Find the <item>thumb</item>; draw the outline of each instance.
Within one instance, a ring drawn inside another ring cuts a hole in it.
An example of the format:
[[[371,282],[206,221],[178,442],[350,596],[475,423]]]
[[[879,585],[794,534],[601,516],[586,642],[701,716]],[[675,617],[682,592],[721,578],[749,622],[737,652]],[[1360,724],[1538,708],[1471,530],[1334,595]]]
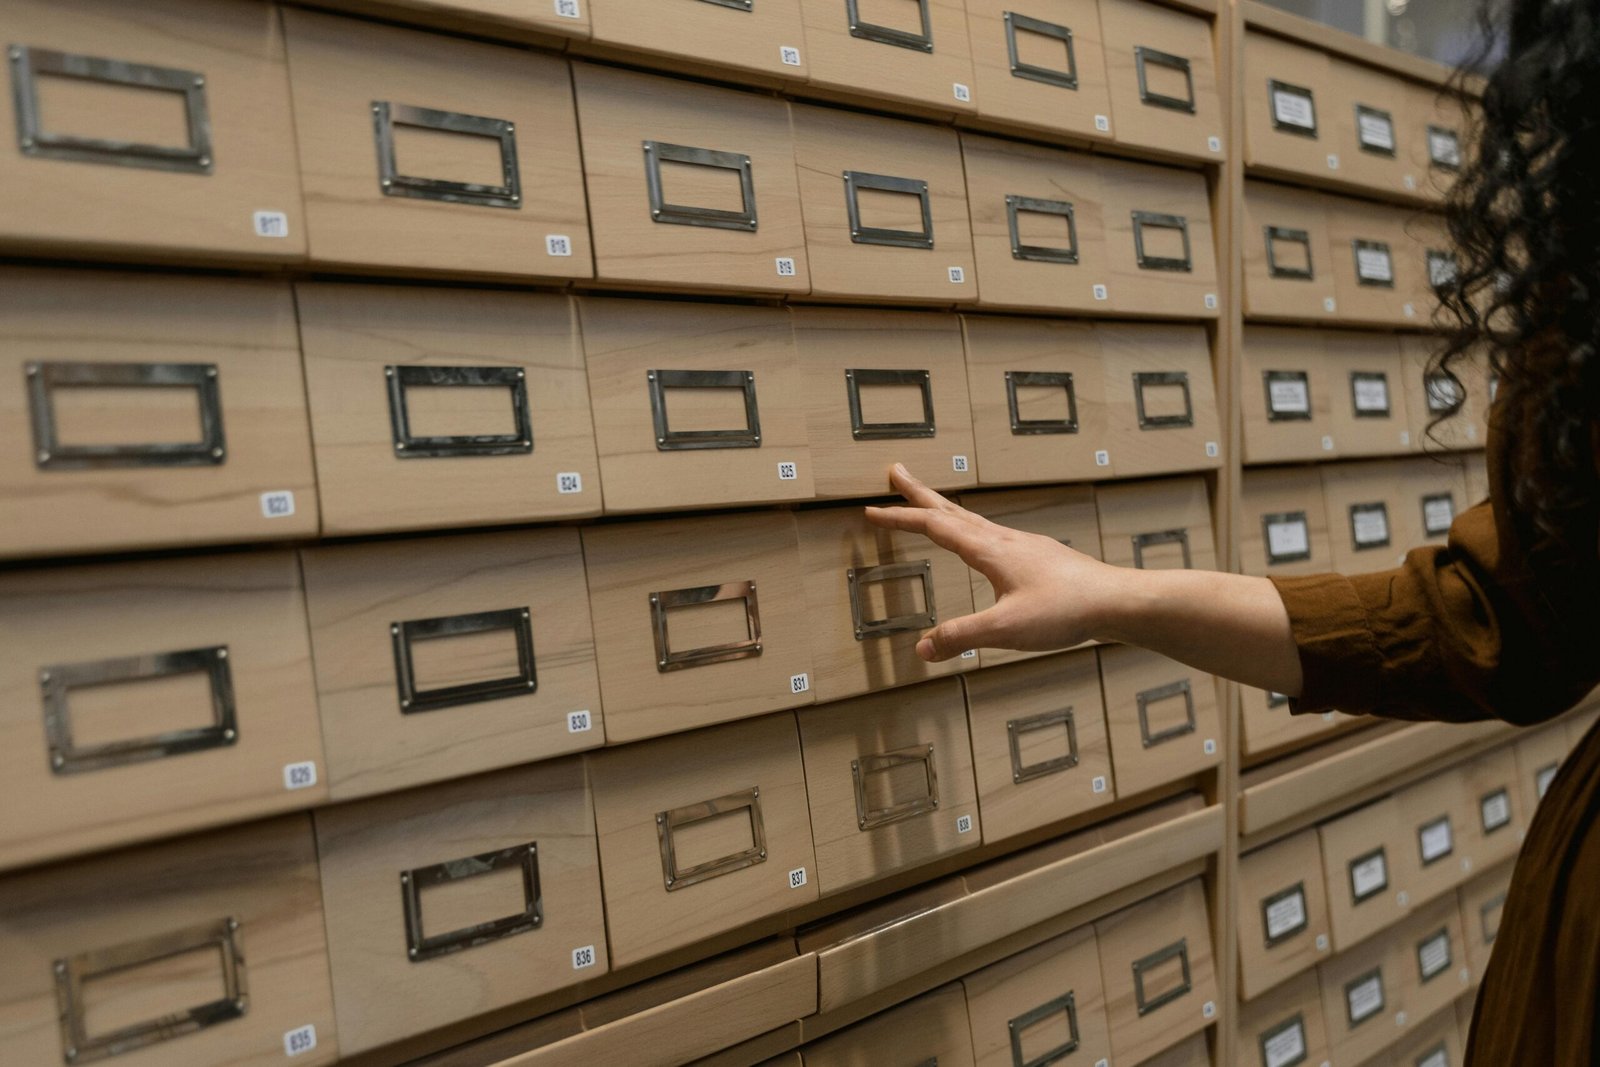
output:
[[[1000,620],[995,606],[978,613],[962,616],[942,623],[924,635],[916,646],[917,655],[927,662],[939,662],[954,658],[967,651],[982,647],[993,647],[1000,628]]]

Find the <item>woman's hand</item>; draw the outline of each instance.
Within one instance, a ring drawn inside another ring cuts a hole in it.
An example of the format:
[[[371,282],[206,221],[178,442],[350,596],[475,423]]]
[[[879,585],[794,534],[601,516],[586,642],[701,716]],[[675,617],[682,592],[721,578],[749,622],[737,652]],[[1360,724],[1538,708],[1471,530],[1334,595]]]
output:
[[[1098,606],[1108,602],[1121,572],[1051,538],[1010,529],[965,510],[923,484],[898,463],[891,472],[891,483],[913,506],[866,508],[868,521],[882,527],[923,534],[939,546],[959,555],[968,566],[984,575],[995,589],[996,605],[978,613],[950,619],[923,636],[917,647],[918,656],[929,661],[944,661],[971,649],[986,647],[1040,651],[1071,647],[1099,634]]]

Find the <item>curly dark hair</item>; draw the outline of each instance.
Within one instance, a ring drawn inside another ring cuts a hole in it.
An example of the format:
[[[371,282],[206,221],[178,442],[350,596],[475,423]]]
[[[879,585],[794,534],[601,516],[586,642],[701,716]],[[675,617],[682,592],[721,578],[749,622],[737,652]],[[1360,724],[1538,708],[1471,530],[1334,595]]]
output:
[[[1596,469],[1595,415],[1600,412],[1600,65],[1600,0],[1513,0],[1483,9],[1484,55],[1501,43],[1505,53],[1481,83],[1482,112],[1468,123],[1463,168],[1448,197],[1446,215],[1458,256],[1455,278],[1441,288],[1439,320],[1447,338],[1429,371],[1459,380],[1452,369],[1486,354],[1494,387],[1491,420],[1500,441],[1500,515],[1513,526],[1537,582],[1546,592],[1566,588],[1579,569],[1594,569],[1600,526],[1600,476]],[[1451,90],[1475,89],[1463,72]]]

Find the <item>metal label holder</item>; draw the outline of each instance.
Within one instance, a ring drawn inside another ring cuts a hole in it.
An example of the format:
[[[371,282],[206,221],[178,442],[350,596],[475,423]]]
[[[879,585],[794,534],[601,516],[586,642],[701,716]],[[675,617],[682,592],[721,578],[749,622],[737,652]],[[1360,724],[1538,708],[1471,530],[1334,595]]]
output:
[[[542,900],[536,842],[400,872],[408,960],[419,962],[471,948],[539,928],[542,924]],[[520,912],[435,935],[425,935],[421,907],[421,890],[483,875],[499,869],[514,866],[521,869],[524,907]]]
[[[529,454],[534,448],[524,370],[511,367],[480,367],[393,365],[385,367],[394,454],[398,458],[426,458]],[[413,386],[467,388],[507,388],[511,401],[514,431],[506,434],[441,435],[416,435],[411,432],[406,390]]]
[[[1132,962],[1137,1012],[1140,1017],[1147,1015],[1170,1003],[1182,998],[1192,991],[1192,978],[1186,937]],[[1145,986],[1146,974],[1176,958],[1181,963],[1182,979],[1178,985],[1152,998],[1147,993]]]
[[[1351,372],[1350,377],[1353,416],[1357,418],[1389,418],[1392,413],[1392,405],[1387,374],[1383,372]],[[1382,385],[1386,404],[1381,408],[1363,408],[1358,401],[1360,386],[1364,383],[1376,383]]]
[[[848,222],[853,243],[928,250],[934,247],[933,226],[929,188],[925,181],[856,171],[843,171]],[[858,193],[865,189],[913,195],[919,198],[922,229],[915,231],[862,225]]]
[[[1020,719],[1010,720],[1006,723],[1013,783],[1017,784],[1051,775],[1077,766],[1080,758],[1076,728],[1074,708],[1068,707],[1063,710],[1047,712]],[[1032,764],[1024,764],[1021,749],[1022,738],[1028,734],[1060,725],[1065,725],[1068,744],[1068,753]]]
[[[856,440],[906,439],[931,438],[936,436],[936,426],[931,387],[931,373],[925,370],[871,369],[845,369],[845,376],[852,436]],[[913,385],[920,389],[923,414],[921,421],[881,423],[864,422],[860,393],[862,386],[898,386]]]
[[[1348,1026],[1352,1028],[1368,1020],[1382,1014],[1386,1005],[1386,996],[1383,987],[1381,966],[1372,969],[1347,982],[1344,987],[1344,994]],[[1351,993],[1358,987],[1376,981],[1378,992],[1378,1003],[1359,1018],[1356,1018],[1351,1000]]]
[[[939,805],[937,778],[933,761],[934,745],[920,744],[889,752],[865,755],[851,762],[859,830],[863,831],[911,818],[936,810]],[[866,782],[869,776],[889,772],[895,768],[911,764],[920,764],[925,776],[925,794],[881,808],[870,808],[866,794]]]
[[[514,123],[504,120],[383,101],[373,101],[371,105],[382,195],[497,208],[521,209],[520,180]],[[396,157],[395,129],[397,125],[488,138],[498,141],[502,175],[501,184],[495,185],[420,177],[399,173]]]
[[[1453,959],[1448,927],[1442,927],[1417,942],[1415,949],[1418,965],[1418,972],[1421,984],[1425,984],[1449,970]],[[1442,939],[1444,946],[1444,961],[1430,970],[1426,965],[1424,957],[1428,946],[1439,943]]]
[[[1007,10],[1004,17],[1010,72],[1015,77],[1072,90],[1079,88],[1073,31],[1068,27]],[[1023,62],[1020,58],[1017,36],[1018,32],[1027,32],[1059,40],[1066,46],[1067,67],[1064,71]]]
[[[1301,510],[1292,512],[1268,513],[1262,516],[1263,541],[1268,564],[1273,565],[1307,561],[1312,558],[1310,539],[1309,521],[1307,512]],[[1271,529],[1275,526],[1295,524],[1303,529],[1307,546],[1303,551],[1276,553],[1272,551]]]
[[[1075,991],[1069,989],[1066,993],[1034,1008],[1007,1022],[1013,1067],[1048,1067],[1061,1061],[1077,1050],[1081,1039],[1075,1001]],[[1067,1017],[1068,1035],[1066,1040],[1032,1058],[1025,1058],[1023,1048],[1023,1036],[1028,1029],[1046,1019],[1062,1013]]]
[[[1389,882],[1386,848],[1380,847],[1355,857],[1348,862],[1347,869],[1353,903],[1359,904],[1377,895],[1387,889]],[[1362,892],[1357,888],[1355,873],[1357,869],[1375,859],[1383,860],[1383,877],[1379,883]]]
[[[1305,883],[1301,881],[1288,888],[1263,898],[1260,907],[1263,926],[1264,946],[1269,949],[1273,948],[1304,932],[1309,926],[1309,910],[1305,905]],[[1272,932],[1269,915],[1273,907],[1282,902],[1299,896],[1302,903],[1302,916],[1300,922],[1274,936]]]
[[[249,1007],[244,961],[237,920],[231,917],[53,961],[53,968],[64,1062],[74,1065],[98,1061],[153,1046],[245,1015]],[[222,996],[215,1000],[98,1035],[89,1034],[83,992],[88,981],[110,973],[129,970],[191,952],[215,948],[221,963]]]
[[[1017,260],[1073,265],[1079,263],[1079,254],[1074,205],[1069,202],[1014,195],[1005,196],[1012,255]],[[1019,215],[1024,212],[1065,217],[1068,229],[1068,245],[1064,247],[1025,244],[1020,240]]]
[[[1442,170],[1453,172],[1460,170],[1460,137],[1456,130],[1432,124],[1427,125],[1427,135],[1430,163]],[[1442,151],[1439,145],[1449,145]]]
[[[1181,371],[1161,372],[1136,372],[1132,375],[1136,405],[1137,418],[1140,429],[1189,428],[1194,427],[1194,413],[1188,373]],[[1175,386],[1182,387],[1184,402],[1184,413],[1171,415],[1154,415],[1147,413],[1143,390],[1151,386]]]
[[[760,656],[763,651],[759,610],[755,584],[752,580],[656,592],[649,594],[658,673],[662,673]],[[742,600],[745,611],[746,637],[741,640],[679,651],[671,650],[667,615],[672,609],[716,602],[725,600]]]
[[[1134,534],[1131,539],[1135,568],[1144,569],[1144,553],[1149,548],[1167,544],[1178,544],[1181,549],[1184,569],[1192,569],[1192,558],[1187,528],[1180,528],[1162,531]]]
[[[29,362],[24,366],[36,466],[43,470],[70,470],[151,467],[216,466],[225,463],[226,451],[217,365],[206,363],[126,363],[71,361]],[[188,388],[196,392],[200,421],[200,440],[192,442],[156,443],[134,445],[98,444],[71,445],[60,442],[54,405],[54,391],[75,388]]]
[[[920,560],[861,568],[848,568],[846,574],[856,641],[910,632],[920,632],[935,625],[937,620],[930,560]],[[909,578],[921,580],[924,612],[874,620],[864,618],[864,587],[870,584]]]
[[[671,892],[765,862],[767,855],[759,789],[753,787],[717,798],[657,813],[655,817],[661,857],[665,891]],[[679,868],[673,833],[679,829],[721,815],[747,810],[751,831],[751,844],[749,848],[684,868]]]
[[[752,232],[759,229],[751,158],[744,154],[646,140],[642,142],[646,171],[647,189],[652,220],[658,223]],[[671,162],[733,171],[739,178],[741,193],[741,209],[734,210],[670,203],[665,200],[661,172],[662,162]]]
[[[17,117],[19,150],[28,157],[107,164],[184,173],[211,174],[213,169],[212,141],[206,96],[206,78],[202,73],[16,45],[8,47],[13,99]],[[43,129],[36,79],[41,74],[143,89],[174,92],[182,94],[188,143],[180,147],[76,136]]]
[[[1190,679],[1186,678],[1137,693],[1136,700],[1142,744],[1146,750],[1173,739],[1195,733],[1197,724],[1193,694]],[[1185,719],[1178,724],[1156,731],[1152,731],[1150,721],[1150,709],[1152,705],[1180,696],[1184,699]]]
[[[860,19],[858,0],[845,0],[849,32],[852,37],[927,53],[934,52],[928,0],[918,0],[920,16],[921,32],[917,33],[865,22]]]
[[[753,371],[676,370],[656,369],[647,372],[656,446],[659,451],[668,451],[759,447],[761,442],[760,422]],[[736,389],[741,391],[746,425],[740,429],[672,430],[669,424],[666,390],[674,388],[715,389]]]
[[[1141,269],[1180,272],[1192,272],[1192,253],[1187,222],[1185,216],[1136,210],[1131,212],[1137,266]],[[1181,257],[1165,257],[1146,254],[1144,235],[1146,228],[1177,230],[1182,238],[1183,252]]]
[[[1309,1053],[1306,1048],[1304,1016],[1302,1012],[1298,1012],[1281,1023],[1265,1030],[1259,1035],[1258,1044],[1263,1065],[1270,1063],[1269,1050],[1279,1037],[1292,1032],[1298,1033],[1300,1038],[1301,1052],[1292,1059],[1281,1062],[1281,1067],[1297,1067],[1308,1060]]]
[[[1392,252],[1389,243],[1378,241],[1372,241],[1356,238],[1351,241],[1356,274],[1357,284],[1363,286],[1394,289],[1395,285]],[[1360,257],[1362,252],[1382,253],[1389,266],[1389,277],[1385,279],[1368,277],[1361,268]]]
[[[1389,111],[1360,104],[1355,104],[1355,113],[1359,147],[1361,151],[1393,159],[1396,155],[1396,139],[1394,135],[1395,128],[1392,115]],[[1362,121],[1365,117],[1383,122],[1387,125],[1390,133],[1390,143],[1386,145],[1370,142],[1362,132]]]
[[[1311,89],[1274,79],[1269,79],[1268,84],[1272,124],[1275,130],[1312,139],[1318,139],[1318,130],[1314,94]],[[1280,92],[1292,96],[1304,99],[1309,106],[1312,113],[1312,122],[1310,126],[1304,126],[1280,120],[1277,111],[1277,96]]]
[[[1196,110],[1193,78],[1189,59],[1143,46],[1135,46],[1134,50],[1141,101],[1147,105],[1193,114]],[[1146,66],[1156,66],[1179,72],[1183,75],[1186,83],[1186,96],[1178,97],[1164,94],[1150,88]]]
[[[1309,375],[1304,371],[1268,371],[1262,372],[1267,401],[1267,418],[1269,422],[1311,421],[1312,417]],[[1281,410],[1273,404],[1272,385],[1280,383],[1296,383],[1301,386],[1306,397],[1306,407],[1304,411]]]
[[[523,608],[506,609],[392,623],[390,629],[400,710],[405,715],[534,693],[538,685],[529,609]],[[511,631],[516,649],[519,670],[515,674],[481,681],[424,689],[417,685],[412,650],[415,642],[441,639],[502,630]]]
[[[97,770],[234,745],[238,737],[235,701],[227,646],[221,645],[180,651],[114,658],[45,667],[39,673],[47,749],[52,770],[57,775]],[[74,742],[70,714],[70,692],[75,689],[185,674],[202,671],[207,677],[211,696],[212,722],[205,726],[173,730],[140,738],[80,746]]]
[[[1012,434],[1018,436],[1052,434],[1073,434],[1079,431],[1078,414],[1073,373],[1066,372],[1005,371],[1004,375]],[[1063,419],[1025,419],[1020,415],[1018,388],[1061,388],[1065,392],[1069,414]]]
[[[1351,527],[1351,538],[1353,549],[1359,551],[1388,547],[1391,543],[1392,533],[1388,519],[1387,506],[1384,501],[1366,503],[1357,503],[1349,506],[1349,515]],[[1382,514],[1384,520],[1385,536],[1381,539],[1364,541],[1359,538],[1357,525],[1359,516],[1374,513]]]
[[[1420,500],[1423,519],[1423,526],[1425,535],[1431,537],[1447,534],[1453,524],[1455,507],[1453,494],[1448,491],[1424,495]],[[1431,507],[1442,503],[1448,505],[1450,520],[1441,526],[1433,524],[1429,512]]]
[[[1276,279],[1305,280],[1314,280],[1314,267],[1309,231],[1302,229],[1268,225],[1263,228],[1269,276]],[[1304,250],[1306,267],[1299,267],[1282,264],[1277,260],[1276,245],[1280,243],[1301,245]]]

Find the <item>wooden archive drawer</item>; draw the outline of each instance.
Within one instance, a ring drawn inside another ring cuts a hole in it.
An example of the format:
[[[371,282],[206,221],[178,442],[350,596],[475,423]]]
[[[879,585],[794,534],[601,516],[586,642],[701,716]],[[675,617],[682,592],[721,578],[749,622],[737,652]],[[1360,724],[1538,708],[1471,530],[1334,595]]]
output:
[[[964,134],[961,138],[974,246],[979,278],[978,303],[990,307],[1096,312],[1104,310],[1105,301],[1095,298],[1095,283],[1104,283],[1110,270],[1100,181],[1095,159],[1089,155]]]
[[[292,551],[9,571],[0,578],[0,639],[6,649],[0,680],[0,807],[11,814],[0,837],[0,867],[14,865],[314,804],[327,796],[300,576]]]
[[[805,81],[809,51],[805,46],[799,5],[688,0],[666,4],[653,0],[589,0],[588,13],[593,22],[593,42],[720,68],[731,68],[755,76],[753,80]]]
[[[974,487],[978,477],[960,321],[953,315],[873,310],[797,308],[792,313],[805,404],[816,493],[818,497],[870,496],[885,493],[889,468],[898,460],[933,487],[946,490]]]
[[[1367,573],[1391,568],[1402,562],[1407,551],[1421,541],[1420,525],[1398,482],[1398,463],[1371,461],[1324,465],[1321,471],[1331,542],[1333,569],[1341,573]]]
[[[593,276],[577,131],[566,64],[551,56],[288,8],[286,22],[311,261],[317,265],[507,277],[589,278]]]
[[[1329,917],[1334,949],[1341,953],[1407,915],[1411,906],[1410,886],[1415,872],[1414,845],[1394,797],[1387,797],[1318,827],[1327,888]]]
[[[590,516],[600,513],[601,497],[584,364],[571,304],[559,295],[435,288],[302,283],[296,287],[325,529],[331,535]]]
[[[1216,403],[1210,354],[1205,329],[1199,325],[1098,324],[1095,331],[1100,339],[1105,369],[1107,416],[1111,429],[1110,467],[1117,478],[1220,467],[1220,424]]]
[[[957,134],[949,129],[815,106],[794,105],[791,110],[807,251],[811,258],[811,294],[846,300],[888,299],[949,304],[976,300],[977,292],[965,177]],[[843,0],[814,0],[831,6]]]
[[[1443,201],[1465,164],[1471,149],[1467,139],[1468,114],[1460,99],[1436,87],[1406,81],[1404,87],[1406,98],[1401,120],[1401,132],[1408,169],[1416,174],[1417,192],[1426,199]]]
[[[1500,925],[1503,908],[1512,879],[1514,864],[1507,862],[1459,888],[1458,900],[1468,963],[1476,980],[1481,980],[1487,968]]]
[[[331,795],[335,800],[361,796],[541,759],[603,744],[604,732],[579,533],[573,529],[547,529],[314,547],[301,550]]]
[[[1138,1063],[1206,1027],[1217,1015],[1215,978],[1209,920],[1203,884],[1195,879],[1095,923],[1105,989],[1106,1009],[1115,1063]]]
[[[1185,158],[1215,161],[1224,157],[1224,124],[1215,71],[1211,23],[1207,19],[1141,0],[1098,0],[1116,141]]]
[[[621,968],[816,900],[819,890],[805,873],[815,867],[800,744],[793,715],[783,713],[606,750],[589,756],[605,896],[608,937],[614,965]]]
[[[1403,121],[1409,106],[1404,82],[1389,73],[1332,56],[1331,75],[1339,105],[1329,114],[1334,136],[1331,147],[1339,155],[1338,179],[1393,195],[1418,196],[1416,173],[1402,149]]]
[[[318,810],[315,820],[334,989],[344,1053],[357,1052],[569,986],[608,968],[591,799],[581,758],[571,757]]]
[[[1259,181],[1246,181],[1244,194],[1243,285],[1245,315],[1258,320],[1320,321],[1335,320],[1338,307],[1334,275],[1334,249],[1329,237],[1328,198],[1319,194]]]
[[[669,288],[692,287],[750,292],[803,293],[809,290],[809,271],[794,166],[794,148],[787,105],[774,98],[582,63],[573,64],[595,251],[596,277],[602,282]]]
[[[1096,486],[1096,495],[1103,559],[1112,565],[1145,569],[1189,569],[1216,570],[1216,563],[1208,489],[1202,477],[1190,477]]]
[[[1083,649],[1029,662],[974,672],[964,677],[979,803],[986,841],[993,842],[1067,819],[1110,803],[1115,799],[1098,665],[1094,650]]]
[[[961,982],[953,982],[801,1048],[803,1067],[880,1067],[887,1064],[932,1064],[941,1067],[973,1067],[973,1043],[968,1020],[968,1008]]]
[[[976,654],[931,664],[920,659],[915,650],[921,635],[940,622],[972,612],[970,574],[958,556],[937,547],[924,536],[869,527],[859,506],[801,512],[797,516],[811,650],[810,686],[820,702],[903,685],[977,667]]]
[[[1449,370],[1458,380],[1454,383],[1444,374],[1433,373],[1430,367],[1431,357],[1440,344],[1437,337],[1403,335],[1399,341],[1405,397],[1414,448],[1442,447],[1457,449],[1480,449],[1486,442],[1491,390],[1486,360],[1481,357],[1455,360]],[[1445,415],[1459,396],[1462,407],[1453,415]],[[1437,426],[1431,425],[1440,416],[1445,416]]]
[[[1261,33],[1246,31],[1243,47],[1245,92],[1245,147],[1247,164],[1259,170],[1315,177],[1338,174],[1341,158],[1336,148],[1333,113],[1342,105],[1335,88],[1329,55],[1325,51]]]
[[[1529,814],[1518,786],[1518,776],[1514,748],[1508,745],[1482,756],[1460,768],[1469,808],[1465,816],[1466,854],[1473,858],[1475,872],[1487,869],[1517,855],[1529,821]]]
[[[1241,567],[1243,574],[1262,576],[1322,574],[1332,569],[1329,522],[1318,468],[1311,466],[1248,469],[1244,474],[1240,493],[1244,523],[1240,537]]]
[[[1475,866],[1465,831],[1475,816],[1461,776],[1454,767],[1402,789],[1394,795],[1411,854],[1413,874],[1407,887],[1414,902],[1421,903],[1449,893],[1469,877]]]
[[[1200,773],[1221,763],[1218,741],[1220,722],[1214,678],[1144,649],[1121,645],[1098,648],[1117,795],[1126,798]]]
[[[1410,987],[1406,979],[1406,949],[1390,937],[1374,937],[1320,965],[1318,971],[1328,1043],[1336,1064],[1364,1064],[1403,1035],[1412,1020],[1408,1004]]]
[[[963,977],[976,1067],[1009,1067],[1078,1061],[1083,1063],[1108,1062],[1111,1050],[1099,954],[1093,926],[1085,926]]]
[[[297,1064],[329,1064],[339,1058],[314,840],[308,816],[298,815],[251,825],[245,834],[229,830],[32,871],[0,881],[0,947],[7,964],[0,972],[0,998],[8,1007],[0,1033],[0,1057],[10,1064],[86,1063],[107,1058],[135,1067],[189,1067],[275,1063],[292,1054]]]
[[[975,113],[972,85],[974,79],[964,0],[798,0],[807,46],[811,87],[877,100],[896,100],[943,115]]]
[[[1322,357],[1331,392],[1331,423],[1337,454],[1342,457],[1393,455],[1411,451],[1413,443],[1404,370],[1397,338],[1395,334],[1345,331],[1322,331]]]
[[[957,679],[940,679],[901,693],[882,693],[802,710],[798,714],[820,893],[825,896],[980,844],[981,835],[963,690]]]
[[[1433,455],[1398,461],[1392,472],[1406,506],[1410,508],[1416,544],[1444,544],[1455,517],[1465,509],[1465,481],[1463,469],[1456,458]]]
[[[287,287],[262,281],[36,270],[0,270],[0,312],[10,334],[0,360],[0,421],[6,426],[5,457],[0,462],[0,555],[36,555],[189,543],[313,537],[319,528],[293,301]]]
[[[1110,96],[1097,0],[1030,0],[1022,6],[1006,0],[965,0],[975,79],[974,92],[980,117],[1039,132],[1093,140],[1110,139],[1112,130]]]
[[[1329,197],[1326,203],[1332,260],[1332,272],[1339,320],[1346,323],[1381,326],[1425,325],[1426,309],[1417,309],[1412,300],[1423,265],[1422,257],[1412,249],[1406,226],[1412,212],[1354,200]]]
[[[783,309],[582,297],[578,302],[607,512],[649,511],[807,499],[814,495],[813,473],[790,313]]]
[[[1030,318],[962,316],[975,442],[983,460],[980,480],[987,485],[1088,480],[1105,475],[1111,457],[1110,425],[1106,406],[1104,372],[1098,329],[1084,322]],[[1106,463],[1097,465],[1096,455],[1101,453]]]
[[[0,153],[0,185],[8,190],[0,209],[0,242],[23,249],[53,247],[79,254],[167,256],[204,261],[303,259],[305,236],[279,10],[275,5],[239,1],[155,0],[142,5],[136,20],[119,0],[11,0],[0,15],[0,37],[7,41],[18,146]]]
[[[1093,294],[1107,312],[1122,315],[1144,315],[1202,319],[1218,316],[1218,283],[1206,178],[1198,172],[1099,157],[1094,162],[1102,193],[1108,268],[1090,280],[1098,285]]]
[[[1299,1064],[1319,1065],[1330,1061],[1320,984],[1315,970],[1309,970],[1262,997],[1240,1005],[1239,1035],[1241,1067],[1292,1067]]]
[[[1328,956],[1331,947],[1326,888],[1317,833],[1313,827],[1240,857],[1237,913],[1240,947],[1240,989],[1242,998],[1250,1001]]]
[[[959,503],[968,510],[1007,527],[1048,537],[1097,559],[1101,557],[1100,535],[1093,486],[1079,485],[963,495]],[[980,667],[989,667],[1050,654],[1046,652],[1031,652],[997,648],[979,650]],[[995,595],[991,582],[979,571],[970,569],[974,611],[982,611],[994,605]]]
[[[782,511],[585,528],[582,537],[608,741],[619,743],[811,703],[815,684],[807,627],[808,611],[793,517]]]
[[[1407,1008],[1414,1020],[1420,1021],[1446,1009],[1472,985],[1473,974],[1467,960],[1457,896],[1451,893],[1412,914],[1391,936],[1407,959],[1402,979],[1407,985]]]
[[[1529,735],[1523,735],[1515,743],[1515,754],[1525,810],[1530,824],[1537,808],[1547,792],[1569,751],[1569,744],[1562,728],[1558,725],[1545,728]]]
[[[1243,328],[1243,359],[1244,459],[1247,464],[1276,463],[1330,458],[1335,449],[1332,408],[1342,400],[1329,377],[1323,351],[1323,335],[1321,331],[1251,325]]]

